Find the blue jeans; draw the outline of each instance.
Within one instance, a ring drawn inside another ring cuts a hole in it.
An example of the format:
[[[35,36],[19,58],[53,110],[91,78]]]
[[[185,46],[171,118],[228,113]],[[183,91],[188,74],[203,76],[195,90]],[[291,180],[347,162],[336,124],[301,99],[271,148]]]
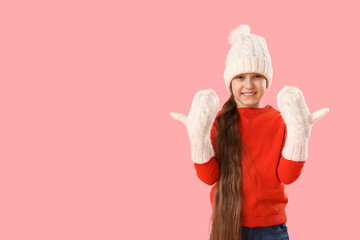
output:
[[[263,227],[257,227],[251,228],[243,226],[242,229],[242,240],[255,240],[253,239],[260,240],[289,240],[289,235],[287,229],[286,223],[281,224]],[[212,240],[211,234],[210,236],[210,240]]]

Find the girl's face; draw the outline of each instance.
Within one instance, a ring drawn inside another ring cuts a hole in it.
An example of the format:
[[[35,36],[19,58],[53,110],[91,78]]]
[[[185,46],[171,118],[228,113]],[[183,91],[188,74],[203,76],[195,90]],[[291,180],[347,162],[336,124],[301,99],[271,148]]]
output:
[[[256,73],[244,73],[235,76],[232,80],[230,85],[238,108],[245,107],[257,108],[261,108],[261,100],[266,90],[267,82],[266,78],[262,74]],[[243,93],[256,93],[252,95],[246,95]]]

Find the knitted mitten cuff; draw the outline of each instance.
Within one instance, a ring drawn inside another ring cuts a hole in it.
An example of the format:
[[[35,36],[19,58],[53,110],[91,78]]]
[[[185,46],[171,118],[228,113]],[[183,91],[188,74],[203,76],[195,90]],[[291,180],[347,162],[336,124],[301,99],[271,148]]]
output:
[[[307,137],[303,134],[297,134],[287,133],[287,135],[285,145],[282,151],[282,156],[286,159],[296,161],[305,161],[308,157],[308,137]]]
[[[192,143],[191,139],[190,141],[191,149],[191,156],[192,160],[194,163],[203,164],[209,161],[210,161],[211,158],[215,156],[215,153],[211,144],[211,142],[210,137],[208,138],[206,138],[202,141],[196,141]]]

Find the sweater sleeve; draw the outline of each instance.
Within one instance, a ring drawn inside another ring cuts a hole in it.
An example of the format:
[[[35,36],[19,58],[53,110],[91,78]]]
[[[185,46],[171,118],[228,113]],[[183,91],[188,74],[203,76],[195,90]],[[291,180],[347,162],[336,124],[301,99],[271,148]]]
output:
[[[292,183],[298,179],[302,171],[305,161],[297,161],[289,160],[285,158],[281,154],[279,162],[277,169],[277,174],[280,181],[285,184],[288,185]],[[282,150],[284,146],[286,139],[286,125],[284,125],[284,136],[282,146]]]
[[[218,159],[216,153],[215,132],[216,134],[216,120],[215,120],[212,126],[210,134],[211,140],[211,141],[215,154],[208,162],[202,164],[194,163],[193,162],[197,175],[200,180],[209,185],[212,185],[218,181],[219,176]]]

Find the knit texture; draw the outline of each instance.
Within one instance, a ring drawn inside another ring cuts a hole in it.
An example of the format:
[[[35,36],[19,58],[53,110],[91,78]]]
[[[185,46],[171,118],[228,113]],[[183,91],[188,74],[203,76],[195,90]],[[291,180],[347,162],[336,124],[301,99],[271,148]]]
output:
[[[231,93],[230,86],[231,81],[233,77],[239,74],[246,73],[258,73],[263,74],[266,78],[268,83],[267,88],[271,86],[273,75],[273,71],[272,67],[270,54],[269,54],[266,41],[263,37],[250,33],[250,26],[242,24],[238,27],[232,30],[228,39],[228,42],[232,45],[227,55],[225,67],[224,76],[226,87],[229,93]]]
[[[220,107],[219,99],[216,93],[211,89],[207,89],[205,90],[201,90],[196,93],[193,100],[188,116],[181,113],[177,113],[171,112],[170,115],[177,120],[181,121],[186,125],[189,138],[190,142],[191,154],[192,162],[201,164],[207,162],[215,155],[211,142],[210,135],[210,131]]]
[[[303,95],[299,89],[295,87],[286,86],[278,93],[277,98],[278,106],[281,114],[285,122],[287,130],[287,140],[282,153],[285,158],[296,161],[305,161],[308,157],[308,140],[310,136],[311,128],[311,124],[310,113],[306,105]]]
[[[308,157],[308,142],[310,135],[312,127],[317,121],[325,116],[329,112],[329,108],[323,108],[316,111],[311,115],[306,104],[305,99],[300,89],[294,87],[288,86],[284,86],[280,91],[277,96],[277,103],[281,114],[285,122],[287,130],[287,136],[286,143],[282,152],[282,155],[287,159],[295,161],[305,161]]]
[[[285,158],[281,154],[283,148],[286,141],[286,130],[285,123],[279,111],[268,105],[267,105],[263,108],[237,108],[240,115],[238,126],[244,152],[244,157],[241,161],[242,176],[241,176],[244,200],[241,214],[243,226],[252,227],[268,226],[285,223],[287,220],[285,209],[288,199],[284,191],[285,185],[293,183],[300,175],[305,162],[292,161]],[[216,119],[211,129],[211,141],[215,151],[215,155],[209,161],[204,164],[198,164],[194,163],[195,170],[200,180],[209,185],[215,184],[212,188],[210,194],[210,201],[213,206],[213,192],[217,185],[219,177],[218,158],[216,154]]]

